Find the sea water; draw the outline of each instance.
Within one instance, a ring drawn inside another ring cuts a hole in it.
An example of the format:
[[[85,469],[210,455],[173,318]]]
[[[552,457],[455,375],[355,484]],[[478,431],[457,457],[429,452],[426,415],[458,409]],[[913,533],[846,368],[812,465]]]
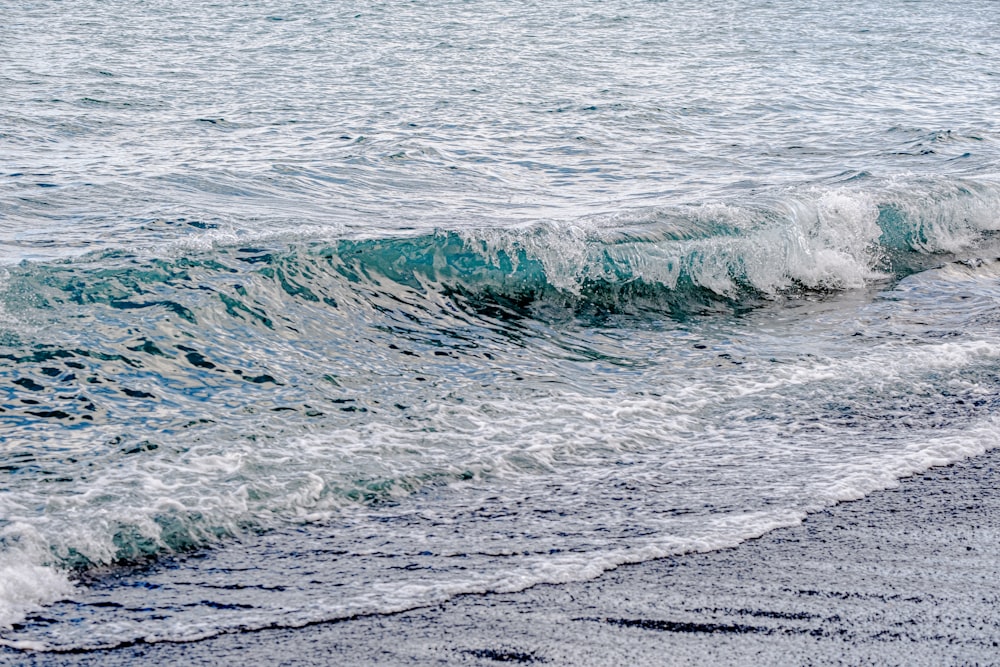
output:
[[[424,1],[218,3],[162,0],[129,3],[12,1],[3,4],[0,33],[0,642],[27,650],[74,650],[301,624],[418,607],[456,596],[593,577],[622,563],[732,546],[831,504],[894,485],[903,476],[1000,445],[1000,128],[1000,11],[991,0],[567,2]]]

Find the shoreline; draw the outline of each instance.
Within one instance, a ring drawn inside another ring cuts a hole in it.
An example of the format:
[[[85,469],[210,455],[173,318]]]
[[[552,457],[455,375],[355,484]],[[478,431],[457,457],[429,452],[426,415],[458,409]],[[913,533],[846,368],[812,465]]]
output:
[[[727,550],[690,554],[622,566],[590,581],[542,585],[519,592],[463,595],[442,604],[388,615],[370,615],[294,628],[279,628],[221,635],[190,643],[137,644],[106,650],[57,654],[0,650],[0,662],[31,665],[204,664],[323,664],[346,662],[369,664],[662,664],[838,664],[962,664],[995,662],[1000,638],[1000,449],[901,480],[899,486],[810,515],[799,525],[778,529]]]

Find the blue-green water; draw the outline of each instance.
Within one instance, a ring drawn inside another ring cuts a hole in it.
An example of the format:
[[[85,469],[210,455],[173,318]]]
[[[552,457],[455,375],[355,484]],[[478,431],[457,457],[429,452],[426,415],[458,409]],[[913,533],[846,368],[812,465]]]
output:
[[[1000,129],[1000,13],[992,2],[621,2],[604,3],[389,2],[381,3],[7,3],[0,33],[0,640],[25,649],[81,649],[138,641],[177,640],[410,608],[455,596],[591,577],[617,564],[733,545],[825,506],[892,485],[902,476],[997,446],[1000,387]]]

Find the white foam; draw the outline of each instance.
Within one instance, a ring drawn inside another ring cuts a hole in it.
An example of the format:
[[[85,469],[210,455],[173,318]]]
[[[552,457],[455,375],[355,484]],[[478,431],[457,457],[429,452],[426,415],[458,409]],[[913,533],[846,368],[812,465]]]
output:
[[[4,562],[0,564],[0,629],[8,629],[15,623],[23,620],[26,615],[58,600],[69,597],[73,594],[74,586],[64,572],[54,568],[25,562],[20,563],[12,562],[17,554],[6,553],[4,557]]]
[[[982,242],[983,233],[1000,229],[1000,187],[989,182],[939,181],[898,178],[862,187],[798,188],[779,193],[769,205],[721,202],[582,218],[570,224],[564,222],[517,227],[461,231],[472,251],[480,252],[486,261],[498,266],[501,252],[517,264],[520,256],[540,263],[551,286],[577,295],[587,280],[627,281],[636,279],[674,289],[682,276],[722,296],[733,297],[741,287],[749,286],[765,294],[775,294],[796,285],[816,289],[853,289],[886,277],[880,268],[887,249],[878,244],[884,233],[910,238],[912,250],[924,253],[963,252]],[[882,230],[879,225],[882,207],[893,208],[899,215],[887,224],[904,226],[899,229]],[[702,236],[678,233],[679,228],[701,230]]]
[[[877,225],[878,208],[869,194],[836,189],[783,200],[777,213],[731,205],[719,204],[690,207],[677,212],[709,235],[697,238],[611,242],[615,232],[606,229],[607,220],[586,220],[574,225],[542,225],[529,229],[478,230],[464,233],[472,250],[483,248],[484,259],[496,265],[501,252],[516,260],[522,252],[528,259],[541,262],[550,285],[577,294],[586,280],[641,280],[674,289],[683,274],[699,286],[724,296],[732,296],[745,284],[770,295],[793,285],[835,289],[858,287],[883,275],[874,268],[880,258],[877,243],[881,231]],[[725,228],[743,230],[736,234],[719,233]],[[710,222],[715,225],[716,233],[712,235]]]
[[[896,177],[886,184],[882,202],[900,212],[906,220],[913,249],[927,253],[959,253],[968,249],[981,241],[983,233],[1000,230],[1000,186],[990,181],[957,181],[949,179],[928,180]]]

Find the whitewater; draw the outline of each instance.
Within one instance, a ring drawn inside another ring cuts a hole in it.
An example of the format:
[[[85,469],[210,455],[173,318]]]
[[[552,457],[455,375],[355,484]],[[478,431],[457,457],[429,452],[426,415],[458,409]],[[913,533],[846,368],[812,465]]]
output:
[[[67,6],[14,0],[0,25],[0,645],[24,651],[77,651],[396,612],[473,594],[593,578],[622,564],[731,547],[827,507],[896,485],[900,478],[1000,446],[1000,39],[1000,14],[991,2],[639,2],[588,3],[396,2],[329,3],[285,0],[242,6],[164,0],[125,6],[87,0]]]

